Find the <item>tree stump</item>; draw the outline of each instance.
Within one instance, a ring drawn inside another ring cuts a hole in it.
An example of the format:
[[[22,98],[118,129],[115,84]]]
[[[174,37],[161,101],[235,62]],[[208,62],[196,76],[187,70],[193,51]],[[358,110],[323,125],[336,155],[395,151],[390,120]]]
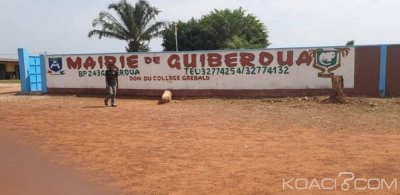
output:
[[[339,75],[337,75],[331,77],[332,86],[331,95],[329,99],[328,98],[329,102],[334,103],[347,103],[344,92],[344,81],[343,76]]]

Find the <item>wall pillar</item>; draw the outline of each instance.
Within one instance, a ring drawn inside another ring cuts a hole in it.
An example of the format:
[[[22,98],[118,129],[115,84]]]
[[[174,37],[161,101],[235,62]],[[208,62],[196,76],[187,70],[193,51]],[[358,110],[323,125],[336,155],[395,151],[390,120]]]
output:
[[[48,91],[47,86],[47,82],[46,73],[47,75],[46,68],[45,59],[45,55],[41,54],[40,57],[40,62],[41,72],[42,88],[42,93],[47,93]]]
[[[380,48],[380,63],[379,80],[379,96],[381,97],[385,97],[386,93],[386,79],[387,55],[387,50],[388,46],[386,45],[382,45]]]
[[[29,54],[27,49],[23,48],[18,48],[19,67],[20,76],[21,86],[21,93],[23,93],[24,94],[29,92]]]

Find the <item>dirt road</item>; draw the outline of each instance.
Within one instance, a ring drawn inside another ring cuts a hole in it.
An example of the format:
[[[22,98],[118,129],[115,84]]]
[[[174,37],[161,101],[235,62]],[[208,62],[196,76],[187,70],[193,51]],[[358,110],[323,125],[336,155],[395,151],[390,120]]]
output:
[[[9,195],[31,195],[60,194],[69,195],[84,194],[86,195],[111,194],[116,193],[114,192],[91,183],[82,178],[79,174],[73,173],[73,169],[65,167],[52,163],[47,159],[41,156],[40,153],[27,144],[21,142],[18,136],[2,131],[0,135],[0,194]]]
[[[52,158],[43,157],[41,153],[37,150],[36,146],[25,142],[15,132],[7,131],[3,123],[0,123],[0,194],[9,195],[36,195],[55,194],[72,195],[83,194],[87,195],[110,194],[116,194],[115,190],[105,188],[88,181],[85,177],[75,171],[72,167],[62,166],[49,160]],[[3,84],[0,84],[0,109],[5,109],[8,101],[28,99],[34,99],[34,97],[20,96],[14,95],[20,91],[20,84]]]

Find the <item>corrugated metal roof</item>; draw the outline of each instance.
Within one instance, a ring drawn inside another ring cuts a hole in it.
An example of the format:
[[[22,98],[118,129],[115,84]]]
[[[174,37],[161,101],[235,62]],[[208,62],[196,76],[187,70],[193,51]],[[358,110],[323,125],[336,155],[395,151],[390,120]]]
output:
[[[8,58],[0,58],[0,62],[18,62],[18,59]]]

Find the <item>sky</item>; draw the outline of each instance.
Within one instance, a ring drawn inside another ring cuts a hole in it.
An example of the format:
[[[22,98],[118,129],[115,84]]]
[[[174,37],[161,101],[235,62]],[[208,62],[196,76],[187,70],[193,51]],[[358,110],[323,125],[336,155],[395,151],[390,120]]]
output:
[[[354,40],[356,45],[395,44],[400,44],[400,0],[394,0],[262,0],[149,0],[150,4],[162,11],[155,20],[170,22],[181,20],[186,21],[193,17],[199,18],[215,9],[236,9],[241,7],[248,13],[252,14],[265,24],[269,33],[270,48],[296,47],[335,46],[344,45],[347,41]],[[92,22],[98,15],[99,11],[107,11],[107,5],[119,0],[0,0],[0,57],[8,57],[17,58],[17,48],[25,47],[33,54],[47,53],[52,54],[103,53],[112,53],[125,52],[126,41],[104,38],[100,40],[96,37],[88,38],[87,33],[93,29]],[[150,48],[154,52],[162,51],[162,38],[151,39]],[[133,4],[137,0],[127,0]]]

